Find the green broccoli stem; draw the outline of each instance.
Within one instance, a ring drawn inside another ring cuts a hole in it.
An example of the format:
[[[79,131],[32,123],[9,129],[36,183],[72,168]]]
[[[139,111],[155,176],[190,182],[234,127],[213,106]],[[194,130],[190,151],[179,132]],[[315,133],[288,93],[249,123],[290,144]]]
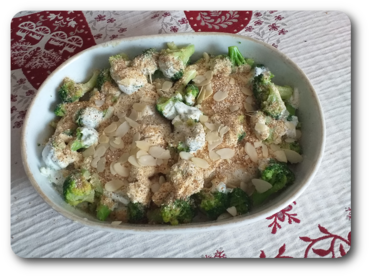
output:
[[[278,90],[281,97],[284,101],[287,100],[291,99],[290,98],[293,94],[293,88],[287,85],[285,86],[280,86],[275,84],[275,86]]]
[[[185,65],[187,64],[190,58],[194,53],[195,52],[195,48],[193,44],[191,44],[183,48],[180,49],[182,53],[180,54],[180,58],[184,64]]]
[[[95,70],[93,73],[92,77],[88,80],[88,82],[81,84],[81,87],[82,89],[85,93],[91,90],[96,86],[99,74],[100,74],[99,70]]]
[[[228,55],[230,59],[234,66],[239,66],[243,64],[246,64],[246,61],[240,51],[237,46],[231,46],[229,47],[228,48]]]
[[[105,221],[111,212],[111,210],[105,205],[99,204],[96,210],[96,213],[97,211],[96,215],[98,219],[98,220],[103,221]]]
[[[84,146],[82,142],[80,142],[82,141],[77,139],[72,143],[71,148],[72,151],[76,151],[82,148],[84,148]]]
[[[296,109],[290,104],[286,102],[285,101],[285,105],[287,110],[291,116],[295,116],[296,112]]]
[[[60,103],[60,105],[59,103],[54,111],[55,115],[62,117],[65,116],[66,112],[65,105],[65,103]]]

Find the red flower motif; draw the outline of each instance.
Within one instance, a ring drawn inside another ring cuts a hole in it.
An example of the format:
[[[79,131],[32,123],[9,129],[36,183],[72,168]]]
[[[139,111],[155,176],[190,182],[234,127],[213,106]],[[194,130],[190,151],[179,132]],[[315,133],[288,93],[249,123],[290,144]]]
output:
[[[159,17],[159,14],[156,14],[152,16],[151,19],[153,19]]]
[[[26,115],[27,110],[23,111],[19,111],[17,118],[19,118],[24,119]]]
[[[273,24],[268,25],[269,29],[269,31],[277,31],[279,28],[278,24],[277,26],[276,23],[271,23]]]
[[[255,29],[251,26],[249,26],[245,28],[245,31],[250,32],[251,32]]]
[[[119,36],[117,35],[112,35],[109,37],[111,40],[117,38]]]
[[[174,26],[171,26],[170,29],[170,31],[175,33],[178,32],[178,27]]]
[[[329,255],[331,253],[331,258],[336,258],[334,246],[335,246],[335,242],[338,240],[348,245],[349,246],[351,246],[351,232],[349,232],[346,239],[340,236],[331,233],[325,228],[320,225],[318,225],[318,227],[321,233],[325,234],[325,236],[320,237],[316,239],[312,239],[308,237],[301,237],[299,238],[305,242],[310,242],[305,251],[305,253],[304,257],[307,258],[308,256],[309,251],[312,249],[313,253],[314,253],[322,257]],[[330,245],[328,249],[320,249],[311,248],[319,241],[323,241],[328,240],[326,239],[330,240]],[[339,250],[340,256],[342,257],[348,253],[345,251],[342,243],[340,243]]]
[[[283,256],[283,255],[285,251],[285,244],[283,245],[279,248],[278,255],[277,255],[273,258],[292,258],[294,257],[287,256]],[[266,255],[262,249],[261,251],[260,258],[266,258]]]
[[[109,18],[107,21],[107,23],[112,23],[116,21],[117,20],[113,18]]]
[[[16,102],[17,101],[17,97],[18,95],[11,94],[11,102]]]
[[[300,223],[300,221],[297,217],[296,219],[297,214],[293,214],[287,213],[293,209],[293,206],[291,205],[285,208],[279,212],[265,219],[269,220],[273,219],[273,222],[267,227],[273,227],[271,233],[276,235],[277,229],[281,229],[281,225],[277,221],[284,222],[286,217],[288,218],[288,224],[292,224],[293,220],[296,223]],[[293,204],[296,205],[296,203],[294,200]]]
[[[162,14],[162,17],[166,17],[172,15],[168,12],[166,12]]]
[[[255,26],[262,25],[263,21],[259,20],[256,20],[255,22],[254,20],[254,24]]]
[[[14,106],[12,106],[11,109],[11,113],[15,112],[16,110],[17,112],[17,108]]]
[[[272,45],[273,47],[278,48],[278,45],[274,43]]]
[[[285,35],[288,31],[289,30],[285,30],[284,28],[282,29],[277,33],[280,35]]]
[[[20,85],[26,83],[26,79],[22,78],[20,79],[16,82]]]
[[[348,220],[351,220],[351,208],[349,207],[344,210],[347,212],[348,212],[347,217]]]
[[[26,92],[26,96],[32,96],[36,93],[35,92],[34,90],[29,90],[27,91]]]
[[[285,18],[280,15],[277,16],[275,16],[275,20],[280,21],[281,20]]]
[[[185,18],[181,18],[183,19],[178,20],[179,23],[183,25],[188,23],[188,20]]]
[[[95,37],[93,38],[98,39],[102,38],[102,34],[97,34],[93,36]]]
[[[21,121],[16,121],[13,126],[13,128],[20,128],[23,124],[23,120]]]
[[[95,20],[99,22],[100,21],[105,21],[106,20],[105,16],[106,18],[106,15],[103,15],[99,14],[98,16],[94,18]]]
[[[122,33],[127,31],[127,28],[121,28],[117,30],[119,31],[117,32]]]
[[[258,12],[254,14],[256,17],[261,17],[262,15],[262,13]]]
[[[277,10],[273,10],[268,12],[271,14],[273,13],[278,11]]]
[[[214,256],[205,255],[205,258],[227,258],[226,253],[225,255],[224,251],[222,251],[216,250],[216,252],[212,255]]]

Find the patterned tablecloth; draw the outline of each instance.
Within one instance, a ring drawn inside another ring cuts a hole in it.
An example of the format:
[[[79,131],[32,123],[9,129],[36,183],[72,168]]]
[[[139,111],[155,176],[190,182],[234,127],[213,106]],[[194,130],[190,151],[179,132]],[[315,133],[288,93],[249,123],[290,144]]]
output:
[[[22,257],[187,257],[226,258],[242,257],[265,258],[340,258],[350,250],[351,242],[351,27],[349,19],[344,13],[317,11],[268,11],[134,11],[63,11],[21,12],[12,19],[11,26],[11,220],[11,243],[14,253]],[[60,215],[44,202],[29,182],[23,169],[20,152],[20,136],[24,118],[29,104],[43,81],[57,66],[70,57],[91,46],[117,38],[163,33],[200,32],[205,31],[236,33],[264,41],[279,49],[300,66],[310,79],[318,94],[323,108],[326,122],[327,140],[324,158],[317,174],[310,186],[301,197],[279,212],[254,224],[230,230],[186,235],[129,235],[97,231],[74,222]]]

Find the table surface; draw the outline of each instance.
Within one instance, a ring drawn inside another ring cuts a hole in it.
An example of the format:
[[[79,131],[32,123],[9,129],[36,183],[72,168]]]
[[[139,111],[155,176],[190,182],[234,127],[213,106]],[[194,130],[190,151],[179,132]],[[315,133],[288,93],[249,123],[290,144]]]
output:
[[[231,258],[337,258],[346,254],[351,247],[351,24],[349,18],[343,13],[331,11],[266,11],[224,11],[220,12],[158,11],[83,11],[21,12],[14,17],[11,24],[11,172],[11,245],[15,254],[21,257],[34,258],[114,257]],[[120,234],[94,230],[72,221],[55,212],[36,192],[27,178],[22,165],[20,150],[21,127],[28,107],[42,81],[62,62],[78,52],[93,45],[117,38],[142,35],[194,31],[220,31],[240,34],[264,41],[276,47],[296,63],[309,78],[318,94],[324,113],[327,131],[325,154],[319,170],[309,187],[297,200],[281,211],[252,225],[221,231],[182,235]],[[30,75],[33,69],[38,69],[38,77]]]

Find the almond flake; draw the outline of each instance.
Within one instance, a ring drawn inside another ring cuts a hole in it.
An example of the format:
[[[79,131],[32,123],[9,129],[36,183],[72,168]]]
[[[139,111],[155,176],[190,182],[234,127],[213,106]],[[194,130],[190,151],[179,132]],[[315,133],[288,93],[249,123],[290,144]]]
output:
[[[208,162],[206,160],[199,158],[192,158],[191,160],[194,164],[196,166],[200,168],[207,169],[209,166]]]
[[[134,157],[133,155],[129,157],[128,160],[129,163],[136,167],[140,167],[139,162],[138,164],[136,157],[135,159],[135,155]]]
[[[116,175],[117,174],[113,167],[114,163],[113,161],[110,165],[110,171],[112,175]]]
[[[159,183],[160,185],[164,183],[165,183],[166,180],[165,180],[164,176],[160,176],[159,179]]]
[[[138,112],[143,112],[145,109],[147,105],[143,103],[134,103],[133,105],[133,109]]]
[[[142,166],[156,166],[157,164],[156,159],[150,155],[143,155],[145,156],[141,156],[138,160],[139,164]]]
[[[216,161],[220,159],[221,158],[216,152],[211,150],[210,152],[209,150],[209,156],[212,161]]]
[[[118,162],[125,163],[127,162],[130,155],[129,153],[124,153],[118,160]]]
[[[82,153],[83,157],[89,157],[94,155],[95,151],[95,150],[94,146],[91,146],[89,147]]]
[[[105,153],[108,147],[105,145],[101,144],[100,143],[97,147],[93,156],[95,157],[93,158],[100,157],[98,158],[102,157]]]
[[[234,112],[238,110],[239,110],[239,106],[237,105],[231,105],[230,107],[229,105],[229,110],[232,112]]]
[[[95,100],[95,104],[97,107],[101,107],[104,103],[104,100]]]
[[[214,94],[213,98],[215,101],[219,101],[218,102],[223,100],[227,98],[228,94],[228,93],[229,92],[220,90]]]
[[[150,147],[151,147],[151,144],[146,141],[136,141],[136,146],[140,149],[145,151],[148,152]]]
[[[105,190],[107,190],[109,192],[114,192],[121,188],[121,187],[125,185],[126,182],[125,182],[121,180],[115,179],[110,181],[105,184]]]
[[[147,152],[143,150],[139,150],[136,154],[136,157],[138,160],[141,156],[148,155],[148,152]]]
[[[232,85],[236,84],[235,83],[235,79],[231,77],[230,76],[229,83]]]
[[[120,137],[121,137],[125,136],[130,129],[130,127],[129,123],[125,121],[126,122],[124,122],[116,129],[115,136]]]
[[[111,224],[113,226],[117,226],[121,224],[123,222],[121,221],[112,221]]]
[[[266,192],[268,190],[272,188],[272,185],[269,183],[261,179],[253,179],[251,180],[253,184],[254,185],[257,192],[260,193]]]
[[[190,160],[188,159],[193,158],[193,155],[188,152],[185,152],[183,151],[179,153],[179,156],[182,158],[180,159],[186,160]]]
[[[222,159],[231,159],[235,154],[235,150],[230,148],[222,148],[224,149],[220,149],[216,151],[215,151],[220,157]]]
[[[273,153],[273,154],[277,161],[283,162],[287,163],[287,158],[285,152],[283,150],[279,150],[274,152]]]
[[[166,92],[168,92],[171,88],[173,84],[173,83],[169,81],[165,81],[162,86],[162,90]]]
[[[258,162],[258,156],[255,148],[251,143],[247,142],[245,146],[245,150],[248,155],[253,162],[256,163]]]
[[[114,133],[112,132],[116,131],[117,127],[118,127],[116,122],[112,122],[111,124],[107,126],[104,130],[104,133],[108,134],[110,133]]]
[[[226,209],[226,211],[231,215],[234,217],[237,216],[237,211],[235,207],[236,206],[233,206]]]
[[[104,171],[105,170],[105,166],[106,160],[104,157],[100,159],[97,164],[97,171],[100,173]]]
[[[260,147],[262,147],[262,142],[260,141],[256,141],[258,142],[254,142],[254,146],[256,149]]]
[[[207,122],[209,118],[207,117],[209,116],[202,115],[199,117],[199,121],[202,123],[203,123]]]
[[[170,153],[170,151],[163,148],[159,146],[153,146],[149,149],[148,153],[155,158],[162,159],[169,159],[171,158]]]
[[[121,163],[118,162],[113,165],[113,168],[117,174],[123,177],[128,177],[129,175],[129,169],[125,167],[122,166]]]
[[[264,144],[262,144],[262,154],[264,158],[268,158],[268,149],[266,145]]]
[[[242,87],[241,90],[243,94],[248,96],[252,96],[253,94],[251,90],[245,87]]]
[[[287,160],[291,163],[298,163],[302,162],[303,158],[300,154],[292,150],[288,149],[283,149],[284,153],[285,152]]]
[[[105,144],[109,143],[109,137],[107,137],[107,136],[103,134],[99,136],[99,143]]]

